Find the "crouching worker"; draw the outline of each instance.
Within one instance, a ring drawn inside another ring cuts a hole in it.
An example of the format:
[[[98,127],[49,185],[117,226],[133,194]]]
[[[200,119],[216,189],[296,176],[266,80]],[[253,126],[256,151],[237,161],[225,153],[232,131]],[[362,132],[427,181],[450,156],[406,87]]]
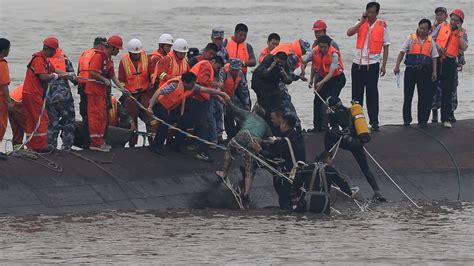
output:
[[[148,111],[153,114],[158,118],[169,124],[177,123],[179,128],[182,130],[186,129],[189,123],[183,119],[184,110],[186,99],[192,96],[194,92],[201,92],[219,96],[226,102],[230,100],[229,96],[223,92],[217,90],[204,87],[196,84],[196,75],[191,72],[186,72],[181,77],[177,77],[169,80],[165,83],[155,92],[150,101]],[[164,147],[164,143],[167,136],[168,126],[163,123],[159,123],[156,135],[150,148],[154,152],[161,155]],[[175,144],[178,149],[184,145],[185,134],[177,134]],[[189,110],[199,112],[203,110]]]
[[[350,108],[346,108],[338,97],[329,97],[327,101],[328,107],[330,129],[325,136],[325,145],[326,151],[330,151],[333,147],[337,146],[337,142],[340,141],[339,147],[340,147],[351,152],[356,160],[360,168],[374,192],[373,198],[382,202],[387,200],[380,194],[380,190],[374,176],[369,167],[364,151],[364,144],[370,141],[370,137],[367,124],[364,118],[361,105],[356,103]]]
[[[278,169],[283,173],[289,173],[289,178],[294,180],[298,169],[298,167],[302,161],[304,166],[305,162],[305,149],[304,138],[300,130],[296,130],[295,128],[297,120],[293,115],[288,114],[283,116],[280,124],[281,138],[279,138],[272,144],[267,147],[262,148],[259,143],[254,143],[253,148],[263,156],[266,158],[272,159],[276,158],[282,160],[282,164]],[[289,180],[273,173],[274,186],[279,198],[279,205],[281,209],[293,210],[293,206],[291,196],[291,185]]]
[[[312,212],[330,214],[330,202],[329,198],[331,185],[334,184],[343,192],[355,199],[358,193],[352,192],[346,180],[342,178],[336,169],[332,165],[332,160],[331,153],[327,151],[323,151],[316,159],[316,163],[304,167],[295,178],[294,187],[298,196],[298,201],[295,210],[297,212]]]
[[[227,106],[227,111],[231,111],[242,126],[235,136],[229,141],[224,157],[224,166],[222,171],[216,171],[216,175],[220,177],[222,180],[226,179],[235,155],[238,154],[242,155],[244,162],[244,190],[241,196],[244,207],[248,208],[250,204],[250,192],[255,172],[257,167],[254,158],[248,153],[256,151],[253,149],[254,143],[260,144],[264,138],[272,137],[272,131],[264,119],[265,115],[265,112],[257,103],[254,107],[253,111],[251,112],[241,109],[230,103]]]

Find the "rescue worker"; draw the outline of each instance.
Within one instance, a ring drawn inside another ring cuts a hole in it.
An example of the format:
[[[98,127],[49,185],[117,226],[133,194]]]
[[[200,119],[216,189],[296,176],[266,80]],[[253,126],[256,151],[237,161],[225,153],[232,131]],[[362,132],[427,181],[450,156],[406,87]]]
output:
[[[245,110],[250,111],[250,95],[247,82],[241,69],[242,65],[242,61],[237,58],[231,58],[227,64],[223,68],[220,72],[218,81],[224,85],[222,89],[231,99],[232,103],[236,106]],[[234,113],[229,109],[225,107],[224,120],[224,126],[226,133],[227,137],[229,140],[235,136],[239,129],[237,120]]]
[[[108,112],[108,125],[113,127],[117,127],[127,129],[131,129],[135,131],[137,130],[137,127],[133,120],[133,119],[128,113],[126,109],[117,99],[114,95],[110,95],[110,99],[111,107]]]
[[[173,44],[174,43],[172,35],[168,34],[169,33],[165,33],[161,35],[160,36],[158,40],[158,49],[152,52],[150,56],[149,64],[149,68],[153,73],[157,63],[170,52]],[[155,79],[152,73],[151,80]]]
[[[442,23],[434,30],[432,36],[436,43],[438,51],[440,55],[439,64],[440,73],[438,74],[439,84],[441,91],[441,121],[443,126],[450,129],[452,126],[450,119],[453,111],[452,104],[452,94],[456,86],[455,79],[457,72],[457,66],[456,59],[462,51],[466,51],[468,47],[468,38],[465,30],[462,26],[464,19],[464,12],[459,9],[454,9],[450,15],[450,23]]]
[[[24,81],[22,97],[26,115],[26,134],[28,142],[26,145],[28,149],[38,152],[49,152],[53,149],[48,148],[48,115],[44,108],[44,99],[46,91],[50,81],[62,78],[69,78],[69,75],[58,70],[57,73],[53,65],[48,62],[47,58],[52,57],[56,52],[59,47],[59,41],[54,37],[49,37],[43,40],[43,49],[33,55],[31,60],[28,64]]]
[[[146,108],[153,93],[150,88],[150,77],[154,71],[150,67],[148,56],[143,49],[142,42],[137,39],[131,39],[127,45],[128,53],[124,54],[119,64],[118,79],[134,98]],[[140,108],[132,98],[128,97],[123,97],[120,99],[127,112],[132,118],[135,125],[138,125],[138,116],[145,123],[147,132],[151,132],[151,122],[146,111]],[[129,141],[129,146],[133,147],[137,144],[138,136],[134,135]]]
[[[112,84],[111,79],[119,89],[124,93],[128,92],[121,84],[115,75],[114,66],[112,56],[118,55],[119,51],[123,49],[123,41],[121,37],[117,35],[111,35],[107,41],[107,46],[104,51],[96,50],[90,61],[90,77],[97,81],[89,81],[86,83],[85,92],[87,95],[87,113],[90,141],[91,139],[90,149],[108,153],[112,147],[104,142],[104,136],[107,126],[107,114],[108,110],[107,103]]]
[[[323,20],[316,20],[313,24],[313,25],[312,29],[314,33],[315,39],[313,43],[312,48],[313,48],[318,45],[319,41],[319,38],[322,36],[329,36],[327,33],[327,27],[328,29],[327,23]],[[338,45],[332,37],[331,46],[333,47],[339,51],[340,50]]]
[[[80,95],[79,110],[80,114],[82,118],[82,132],[84,132],[83,137],[83,148],[88,149],[90,145],[89,130],[87,115],[87,95],[85,92],[86,79],[90,78],[90,61],[96,50],[105,50],[107,39],[103,37],[96,37],[94,40],[93,47],[82,52],[79,58],[78,70],[77,74],[78,80],[78,94]]]
[[[326,106],[319,97],[325,100],[330,96],[333,97],[338,97],[342,89],[346,84],[346,80],[344,72],[344,67],[342,57],[339,51],[335,48],[331,46],[332,40],[330,37],[325,35],[320,37],[318,40],[318,45],[314,47],[313,52],[312,69],[313,67],[315,73],[318,73],[319,78],[314,89],[319,96],[315,95],[314,106],[314,130],[317,132],[321,132],[327,129]]]
[[[261,52],[259,56],[259,63],[261,63],[263,61],[264,57],[268,55],[271,51],[279,45],[281,39],[279,35],[276,33],[270,33],[267,39],[267,47],[264,48]]]
[[[63,52],[62,49],[58,48],[53,56],[48,59],[50,64],[54,65],[54,69],[70,74],[69,79],[60,79],[51,81],[50,88],[46,103],[46,108],[49,120],[48,133],[48,143],[50,147],[57,148],[57,141],[61,129],[62,150],[70,150],[72,147],[74,142],[75,126],[75,110],[74,101],[69,83],[69,80],[77,85],[77,78],[74,72],[73,64]]]
[[[324,150],[320,155],[316,157],[315,164],[304,166],[296,177],[293,186],[299,199],[295,211],[298,212],[310,212],[330,214],[330,206],[329,197],[332,184],[335,184],[343,192],[354,199],[357,198],[358,194],[352,191],[346,179],[342,177],[338,171],[333,166],[333,160],[330,152]],[[324,173],[320,173],[321,169],[318,164],[319,164],[323,167]],[[310,187],[312,183],[314,187]],[[315,174],[314,171],[318,171]]]
[[[243,171],[244,179],[244,189],[241,195],[242,201],[245,208],[249,208],[251,202],[250,193],[255,173],[257,166],[254,158],[246,151],[255,152],[253,143],[261,143],[263,139],[271,137],[272,133],[270,128],[263,118],[265,115],[265,111],[257,104],[254,105],[252,112],[241,109],[230,103],[226,107],[231,110],[242,124],[242,126],[238,133],[229,142],[224,157],[224,164],[222,170],[214,172],[222,181],[228,178],[227,176],[236,154],[242,155],[244,162],[244,167]]]
[[[261,154],[263,157],[272,159],[275,158],[283,159],[283,164],[280,168],[282,173],[290,173],[296,170],[298,166],[297,162],[306,162],[306,156],[304,138],[300,130],[296,130],[296,118],[289,114],[283,116],[280,126],[281,137],[268,147],[262,149],[261,145],[256,142],[253,146],[254,150]],[[279,205],[281,209],[292,210],[293,206],[291,196],[291,185],[287,179],[274,175],[274,185],[279,198]],[[289,178],[295,178],[293,176]]]
[[[244,76],[246,79],[247,69],[249,67],[254,67],[257,63],[253,48],[251,45],[245,42],[247,38],[248,30],[248,26],[242,23],[240,23],[235,26],[234,35],[224,41],[224,45],[226,48],[230,59],[231,58],[239,58],[242,62],[242,70],[245,75]]]
[[[148,111],[169,124],[178,123],[178,127],[182,130],[186,130],[189,123],[182,118],[185,111],[186,100],[192,96],[194,92],[201,92],[221,96],[226,102],[231,99],[223,92],[213,89],[200,86],[196,84],[197,76],[191,72],[187,72],[178,77],[171,79],[164,83],[154,94],[149,103]],[[157,132],[154,140],[150,148],[155,153],[162,155],[165,140],[167,136],[168,126],[163,123],[159,123]],[[176,141],[176,145],[181,146],[184,144],[184,134],[178,134]]]
[[[156,88],[161,87],[160,83],[164,83],[169,80],[180,76],[186,72],[190,69],[186,55],[189,49],[187,41],[183,39],[179,38],[174,41],[172,48],[173,51],[170,52],[160,60],[156,65],[153,76],[156,79],[151,81],[155,89]]]
[[[433,95],[433,83],[437,78],[437,63],[438,53],[435,43],[429,33],[431,30],[431,22],[427,19],[421,19],[418,24],[418,28],[416,32],[409,35],[403,45],[398,57],[394,71],[395,75],[399,74],[401,61],[405,56],[405,64],[406,66],[404,78],[404,95],[403,114],[404,126],[410,126],[412,119],[411,108],[415,85],[417,86],[418,102],[417,114],[418,118],[418,124],[422,129],[426,128],[430,113]]]
[[[189,65],[191,69],[194,65],[203,60],[210,60],[216,56],[219,50],[217,45],[213,43],[208,43],[204,49],[203,49],[202,53],[189,59]]]
[[[21,146],[23,142],[24,134],[26,127],[26,114],[25,109],[23,105],[23,84],[21,84],[10,92],[10,97],[13,102],[13,107],[9,115],[9,119],[10,125],[12,132],[12,139],[13,149],[17,149]]]
[[[224,45],[224,30],[220,29],[212,29],[211,36],[211,42],[217,45],[219,50],[217,54],[219,56],[223,59],[225,65],[229,60],[229,56],[226,48]]]
[[[0,142],[2,141],[8,125],[8,113],[13,110],[13,103],[10,97],[9,90],[9,86],[11,81],[10,78],[9,70],[7,61],[4,59],[8,56],[10,49],[10,41],[4,38],[0,38]]]
[[[352,117],[350,108],[346,108],[338,97],[329,97],[327,101],[328,102],[328,106],[330,129],[326,132],[325,139],[325,145],[326,151],[330,151],[339,140],[341,139],[339,146],[341,148],[350,151],[356,160],[360,168],[374,192],[373,198],[382,202],[386,201],[384,197],[380,194],[380,190],[373,174],[370,169],[364,152],[363,145],[367,140],[365,140],[358,136]]]
[[[357,34],[356,49],[351,70],[352,84],[352,99],[362,104],[364,100],[364,91],[366,92],[367,104],[367,109],[371,127],[373,131],[379,131],[379,122],[378,118],[379,112],[379,101],[378,84],[379,74],[382,78],[386,72],[386,65],[389,53],[390,38],[386,22],[377,18],[381,6],[378,2],[369,2],[366,6],[366,10],[358,23],[347,30],[347,36],[352,36]]]

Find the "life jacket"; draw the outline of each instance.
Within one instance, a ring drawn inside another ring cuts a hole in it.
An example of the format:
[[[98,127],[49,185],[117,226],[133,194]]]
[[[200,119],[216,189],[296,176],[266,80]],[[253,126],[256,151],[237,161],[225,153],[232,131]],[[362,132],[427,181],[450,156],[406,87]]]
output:
[[[66,57],[63,52],[59,47],[57,50],[56,48],[56,52],[53,56],[53,57],[48,58],[49,61],[51,65],[53,65],[56,70],[59,70],[63,72],[67,72],[66,69],[66,61],[67,57]]]
[[[108,121],[110,126],[117,127],[119,123],[118,112],[117,100],[113,94],[110,98],[111,107],[108,111]]]
[[[150,57],[150,60],[156,60],[157,62],[163,58],[163,57],[167,55],[166,54],[164,55],[161,53],[159,49],[158,49],[154,51],[153,51]]]
[[[303,54],[299,40],[300,39],[297,39],[290,44],[290,43],[281,43],[275,48],[270,52],[270,54],[275,55],[279,52],[283,52],[287,55],[296,55],[298,59],[298,61],[295,67],[298,68],[302,63],[302,58]]]
[[[90,68],[89,68],[91,60],[96,51],[96,50],[92,48],[82,52],[79,58],[78,75],[80,77],[87,78],[91,78],[90,75]],[[80,84],[84,84],[87,82],[86,81],[82,79],[78,79],[78,83]]]
[[[174,77],[176,77],[180,76],[189,70],[189,66],[187,57],[186,57],[182,59],[181,60],[177,58],[175,52],[171,51],[164,57],[169,57],[170,59],[169,67],[167,73],[158,73],[158,68],[156,67],[153,75],[154,80],[151,81],[154,85],[156,81],[156,79],[158,79],[162,80],[166,75],[170,75]],[[157,66],[159,63],[158,61]]]
[[[460,51],[461,46],[460,41],[458,37],[458,28],[454,31],[451,30],[451,26],[449,23],[445,22],[446,23],[443,23],[438,33],[438,35],[436,39],[436,43],[443,48],[446,49],[446,54],[449,56],[454,58],[458,56]],[[460,34],[464,37],[465,30]]]
[[[190,90],[186,90],[182,81],[180,77],[174,78],[169,80],[162,85],[158,90],[162,89],[168,85],[173,82],[178,82],[177,87],[173,92],[167,95],[159,95],[158,100],[163,107],[167,110],[170,111],[177,107],[181,104],[181,115],[183,115],[185,106],[186,99],[190,97],[194,93],[194,89]]]
[[[384,31],[386,27],[386,22],[382,20],[376,20],[374,25],[370,33],[370,38],[368,35],[370,27],[368,20],[366,20],[359,28],[357,37],[356,48],[359,49],[363,49],[365,44],[366,39],[369,38],[368,46],[369,54],[380,54],[382,51],[384,35]]]
[[[101,56],[102,60],[102,67],[100,73],[98,73],[108,79],[110,79],[109,72],[109,68],[114,63],[111,60],[104,51],[93,49],[94,53],[89,60],[89,66],[90,64],[90,60],[95,54],[99,54]],[[105,92],[104,87],[106,86],[104,85],[99,84],[92,80],[88,81],[83,81],[87,83],[85,89],[85,93],[88,94],[94,94],[99,92],[97,91],[101,91],[100,94],[101,94]],[[91,84],[95,84],[92,86],[87,86]],[[90,73],[91,71],[89,68],[88,72]]]
[[[208,65],[206,66],[211,69],[211,81],[214,77],[214,71],[212,67],[212,66],[208,60],[202,60],[197,63],[191,68],[190,72],[194,73],[195,74],[197,78],[196,83],[204,87],[210,87],[208,86],[210,85],[201,83],[202,77],[201,69],[204,65]],[[192,97],[202,101],[209,101],[211,97],[209,93],[200,92],[196,92]]]
[[[330,71],[330,67],[332,63],[332,57],[333,53],[335,53],[339,56],[338,62],[338,66],[335,71],[334,73],[334,77],[338,76],[339,75],[343,72],[344,65],[343,64],[341,55],[339,51],[330,45],[329,48],[325,55],[321,55],[321,54],[319,46],[316,46],[313,54],[312,63],[313,69],[318,72],[318,73],[324,77],[329,74]]]
[[[230,65],[228,62],[224,67],[224,71],[227,73],[227,77],[224,81],[223,92],[225,92],[231,99],[235,94],[235,92],[239,85],[242,79],[240,73],[239,73],[235,79],[234,79],[230,73],[231,70]]]
[[[421,65],[426,66],[430,66],[432,62],[431,53],[431,48],[433,40],[431,36],[427,36],[427,37],[422,45],[421,42],[417,34],[412,32],[411,37],[411,46],[409,51],[407,52],[405,60],[405,64],[411,66],[417,66]]]
[[[241,60],[243,62],[247,62],[250,58],[246,42],[238,43],[234,41],[233,37],[227,39],[227,41],[226,48],[230,59],[231,58],[237,58]],[[247,68],[246,66],[242,66],[242,70],[244,74],[247,73]]]
[[[10,93],[10,98],[15,101],[15,102],[20,103],[22,102],[23,84],[24,83],[22,83],[13,90]]]
[[[122,58],[122,63],[125,71],[126,77],[126,81],[125,85],[128,90],[133,93],[139,90],[145,91],[149,89],[150,85],[150,81],[148,73],[148,56],[143,50],[140,54],[140,58],[138,64],[138,71],[136,70],[134,65],[130,57],[129,53],[124,54]]]
[[[265,47],[261,52],[259,56],[259,63],[261,63],[265,57],[266,56],[269,54],[268,49],[268,47]]]

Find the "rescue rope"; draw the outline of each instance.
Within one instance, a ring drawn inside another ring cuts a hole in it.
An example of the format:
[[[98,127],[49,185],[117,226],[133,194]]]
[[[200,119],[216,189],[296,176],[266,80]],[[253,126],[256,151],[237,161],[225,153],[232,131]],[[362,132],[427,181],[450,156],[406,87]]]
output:
[[[19,150],[8,156],[23,158],[21,159],[24,159],[30,161],[46,168],[53,171],[58,172],[63,172],[63,170],[61,166],[60,166],[55,162],[47,158],[40,153],[35,152],[30,150]],[[39,162],[39,158],[47,162],[45,163]],[[44,153],[46,154],[50,154],[51,152],[49,153]]]

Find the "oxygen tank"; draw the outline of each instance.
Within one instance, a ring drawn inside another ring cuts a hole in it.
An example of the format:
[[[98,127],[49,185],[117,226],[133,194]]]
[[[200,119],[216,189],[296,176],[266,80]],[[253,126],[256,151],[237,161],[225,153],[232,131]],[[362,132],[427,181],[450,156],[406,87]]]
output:
[[[350,107],[352,118],[356,132],[362,143],[368,143],[370,140],[369,129],[364,115],[362,106],[357,102],[353,102],[351,108]]]

